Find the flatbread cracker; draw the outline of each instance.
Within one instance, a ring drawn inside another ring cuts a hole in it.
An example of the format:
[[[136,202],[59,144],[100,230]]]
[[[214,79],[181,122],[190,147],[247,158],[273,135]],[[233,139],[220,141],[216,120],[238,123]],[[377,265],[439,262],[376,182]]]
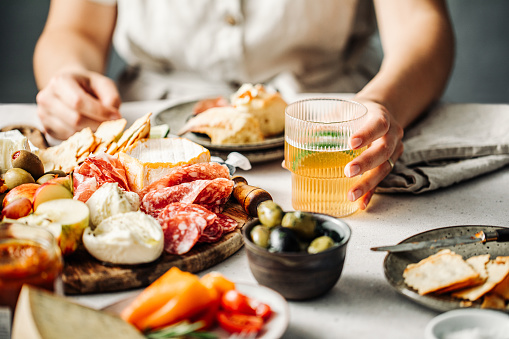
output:
[[[147,124],[150,126],[150,117],[153,113],[147,113],[147,114],[139,118],[126,130],[125,130],[120,138],[117,143],[117,149],[112,152],[117,152],[117,150],[121,150],[124,149],[128,142],[132,137],[137,135],[136,132],[138,132],[144,128]]]
[[[469,286],[479,280],[479,273],[474,270],[461,256],[447,249],[445,249],[424,259],[417,263],[408,265],[403,274],[404,280],[407,285],[415,289],[421,295],[428,294],[434,292],[442,292],[449,291]]]
[[[454,297],[473,301],[477,300],[487,293],[491,291],[494,287],[505,279],[509,274],[509,261],[501,260],[491,260],[486,264],[486,268],[488,273],[488,279],[482,284],[455,292],[451,295]]]
[[[496,294],[492,293],[489,293],[484,296],[483,301],[481,305],[481,308],[488,309],[505,309],[505,301],[503,298]]]
[[[100,142],[94,150],[94,154],[101,152],[105,152],[109,148],[110,144],[114,142],[119,139],[127,123],[126,119],[116,119],[118,120],[106,121],[101,123],[95,133],[95,137],[100,138]]]

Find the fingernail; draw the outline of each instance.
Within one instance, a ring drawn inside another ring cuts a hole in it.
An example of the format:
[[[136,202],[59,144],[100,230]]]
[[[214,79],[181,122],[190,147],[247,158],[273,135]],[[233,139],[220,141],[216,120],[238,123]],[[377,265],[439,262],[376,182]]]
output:
[[[346,170],[345,173],[348,177],[352,177],[356,175],[360,172],[360,168],[359,166],[354,164],[354,165],[349,166]]]
[[[350,146],[353,150],[354,149],[358,147],[362,144],[362,139],[357,137],[356,138],[352,138],[350,142]]]
[[[362,194],[362,192],[358,189],[351,192],[349,192],[348,195],[348,199],[353,202],[354,201],[358,199]]]

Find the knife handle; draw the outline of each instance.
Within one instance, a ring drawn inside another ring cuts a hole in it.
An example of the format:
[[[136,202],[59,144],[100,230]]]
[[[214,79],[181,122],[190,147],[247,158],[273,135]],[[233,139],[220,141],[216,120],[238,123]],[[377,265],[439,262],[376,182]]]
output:
[[[244,209],[250,216],[257,217],[257,208],[259,204],[263,201],[268,200],[272,200],[271,195],[266,191],[260,188],[248,185],[246,179],[240,176],[236,176],[231,179],[235,182],[234,183],[233,195]]]
[[[497,237],[496,241],[499,242],[509,242],[509,228],[503,228],[501,229],[497,229],[495,232],[497,233]]]

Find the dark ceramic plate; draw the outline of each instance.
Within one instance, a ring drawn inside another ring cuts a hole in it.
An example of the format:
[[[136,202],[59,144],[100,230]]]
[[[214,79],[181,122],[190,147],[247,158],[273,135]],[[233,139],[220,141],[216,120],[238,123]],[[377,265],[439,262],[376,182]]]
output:
[[[211,150],[228,151],[237,151],[241,152],[246,151],[255,151],[266,150],[276,148],[282,148],[284,145],[284,135],[280,135],[275,137],[269,138],[261,142],[240,145],[236,144],[228,145],[217,145],[211,144],[210,139],[206,135],[194,133],[187,133],[183,136]],[[190,101],[170,107],[156,114],[154,118],[156,125],[167,124],[170,126],[170,133],[176,134],[193,115],[193,107],[199,101]]]
[[[480,308],[482,302],[476,301],[470,306],[466,306],[458,299],[453,298],[448,295],[419,295],[416,291],[409,287],[404,283],[403,272],[407,265],[412,263],[416,263],[429,256],[436,253],[443,248],[438,249],[424,249],[415,251],[395,253],[389,253],[384,260],[384,270],[386,278],[393,287],[401,294],[422,305],[438,311],[447,311],[455,309],[468,307],[473,308]],[[467,225],[461,225],[435,229],[425,232],[417,234],[402,241],[401,243],[406,243],[447,238],[464,235],[473,234],[480,231],[491,231],[502,228],[498,226]],[[461,245],[456,245],[448,248],[458,254],[466,258],[483,254],[490,254],[492,259],[498,256],[504,256],[509,255],[509,243],[504,243],[490,242],[485,244],[480,243]]]

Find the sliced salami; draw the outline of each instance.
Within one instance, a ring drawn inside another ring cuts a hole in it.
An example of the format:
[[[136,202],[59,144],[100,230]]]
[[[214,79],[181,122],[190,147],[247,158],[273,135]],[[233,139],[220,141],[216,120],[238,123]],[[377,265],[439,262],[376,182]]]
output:
[[[217,214],[217,219],[216,217],[215,223],[221,225],[224,234],[229,233],[235,231],[238,226],[238,222],[232,218],[226,215],[222,214]]]
[[[184,165],[176,167],[168,174],[143,189],[139,194],[142,197],[149,192],[160,189],[198,180],[211,180],[219,178],[229,179],[230,177],[228,167],[214,162],[209,163],[201,163],[190,165]]]
[[[192,182],[184,183],[174,186],[162,188],[148,193],[143,197],[141,204],[141,209],[146,213],[156,217],[164,207],[172,203],[178,202],[192,204],[198,204],[208,206],[218,206],[223,204],[227,201],[233,190],[233,180],[221,178],[210,180],[196,180]]]
[[[177,202],[168,205],[159,213],[158,218],[160,224],[164,223],[162,219],[175,217],[177,215],[191,215],[195,220],[199,227],[202,232],[210,225],[214,223],[215,219],[217,218],[216,214],[208,210],[204,207],[196,204],[189,204]]]
[[[218,223],[216,218],[216,222],[210,225],[204,230],[199,238],[198,242],[202,242],[209,243],[217,242],[221,237],[223,234],[223,230],[222,226]]]
[[[162,218],[158,219],[162,227],[164,235],[164,245],[165,251],[171,254],[181,255],[187,253],[198,241],[202,232],[196,221],[196,216],[193,214],[180,214],[170,218]]]

